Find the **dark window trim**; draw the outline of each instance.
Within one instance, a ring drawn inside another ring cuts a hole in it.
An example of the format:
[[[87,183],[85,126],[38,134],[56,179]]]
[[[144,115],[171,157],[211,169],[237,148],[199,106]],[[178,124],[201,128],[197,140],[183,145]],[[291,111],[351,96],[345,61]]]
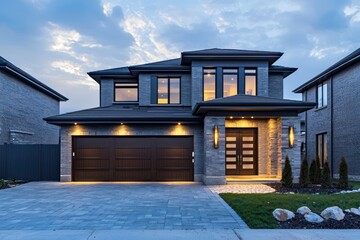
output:
[[[181,94],[181,87],[182,85],[181,76],[157,76],[156,79],[156,104],[159,105],[181,105],[181,99],[182,101]],[[166,78],[168,81],[167,86],[168,84],[168,103],[166,104],[160,104],[158,101],[158,79],[160,78]],[[170,79],[172,78],[178,78],[179,80],[179,103],[170,103]]]
[[[325,82],[326,81],[322,82],[321,83],[316,85],[316,90],[315,88],[316,94],[316,106],[315,110],[320,110],[327,107],[328,104],[324,105],[324,85],[329,85]],[[322,104],[320,107],[319,104],[319,100],[318,102],[319,98],[318,100],[319,95],[318,90],[319,86],[323,87],[320,89],[322,89],[321,92],[323,101],[322,99]],[[326,99],[327,97],[327,92],[326,94]]]
[[[254,67],[245,67],[244,70],[244,94],[246,94],[246,76],[254,76],[256,77],[255,86],[255,96],[258,96],[258,68]],[[254,70],[257,72],[253,73],[246,73],[246,70]]]
[[[324,143],[325,136],[325,134],[327,138],[327,134],[328,136],[327,132],[324,132],[316,134],[316,156],[319,157],[321,166],[321,169],[324,165],[325,161],[324,157],[325,147],[326,147]],[[322,156],[320,159],[318,146],[319,145],[318,141],[318,137],[321,136],[322,142]],[[327,154],[328,156],[328,151]],[[328,163],[328,158],[327,161]]]
[[[217,68],[215,67],[203,67],[202,72],[202,86],[203,84],[202,91],[202,101],[206,101],[204,99],[204,93],[205,89],[204,80],[205,71],[206,69],[210,69],[215,70],[215,73],[210,73],[210,75],[214,75],[215,77],[215,83],[214,81],[215,87],[215,98],[213,99],[216,99],[217,93]]]
[[[224,96],[224,83],[225,85],[224,76],[227,75],[236,75],[237,77],[237,85],[236,94],[239,94],[239,83],[240,85],[239,76],[239,68],[235,67],[225,67],[223,68],[222,69],[222,80],[223,78],[222,85],[222,96]],[[236,70],[236,74],[234,73],[226,73],[223,71],[227,69],[231,69]]]
[[[125,103],[123,104],[130,103],[138,103],[139,101],[139,84],[138,82],[130,81],[120,81],[122,82],[115,81],[113,84],[113,102],[116,103]],[[137,92],[137,100],[135,101],[116,101],[116,89],[119,88],[136,88],[134,87],[129,87],[125,86],[123,87],[117,86],[115,85],[120,83],[123,84],[137,84],[137,88],[136,86]]]

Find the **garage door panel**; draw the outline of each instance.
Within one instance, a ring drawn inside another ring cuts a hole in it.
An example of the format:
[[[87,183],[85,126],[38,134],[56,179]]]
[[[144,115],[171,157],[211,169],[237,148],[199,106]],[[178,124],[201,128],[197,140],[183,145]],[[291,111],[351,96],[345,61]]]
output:
[[[74,142],[74,147],[76,152],[76,156],[73,160],[73,180],[80,181],[193,181],[193,165],[192,161],[193,141],[192,137],[153,137],[110,137],[106,138],[102,137],[75,137]]]

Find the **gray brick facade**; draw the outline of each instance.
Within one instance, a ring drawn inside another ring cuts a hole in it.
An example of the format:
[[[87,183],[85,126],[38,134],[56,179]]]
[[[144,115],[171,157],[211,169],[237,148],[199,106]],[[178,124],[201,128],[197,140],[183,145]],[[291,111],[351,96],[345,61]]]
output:
[[[60,128],[56,126],[47,123],[43,118],[59,114],[59,101],[49,96],[26,84],[22,81],[4,72],[0,71],[0,140],[0,144],[8,143],[25,144],[57,144],[59,141],[59,132]]]
[[[328,105],[323,108],[310,110],[306,112],[306,155],[309,160],[316,158],[317,153],[316,140],[316,135],[322,133],[327,133],[327,149],[329,165],[333,168],[334,177],[338,177],[340,159],[343,155],[348,162],[349,172],[349,176],[353,179],[360,179],[360,162],[357,160],[360,155],[360,140],[358,136],[360,135],[360,102],[358,101],[360,94],[360,84],[359,80],[360,72],[360,62],[354,65],[334,75],[326,80],[327,86],[327,97]],[[307,101],[316,102],[316,85],[303,93]]]

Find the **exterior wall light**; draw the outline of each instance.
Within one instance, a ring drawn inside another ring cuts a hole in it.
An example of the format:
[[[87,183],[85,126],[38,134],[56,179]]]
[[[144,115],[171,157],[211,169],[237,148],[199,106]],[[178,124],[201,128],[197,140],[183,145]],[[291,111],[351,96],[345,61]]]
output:
[[[213,129],[214,141],[214,149],[218,149],[219,145],[218,147],[219,143],[218,145],[219,139],[219,132],[218,127],[216,124]]]
[[[289,147],[292,148],[294,147],[295,139],[294,126],[289,126],[288,137],[289,143]]]

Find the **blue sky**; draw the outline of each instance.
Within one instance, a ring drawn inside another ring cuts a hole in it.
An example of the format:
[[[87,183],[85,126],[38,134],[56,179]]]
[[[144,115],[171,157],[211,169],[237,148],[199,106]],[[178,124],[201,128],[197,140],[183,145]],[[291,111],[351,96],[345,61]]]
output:
[[[203,1],[199,0],[183,0],[179,1],[161,0],[142,1],[131,0],[2,0],[0,11],[0,55],[69,98],[68,102],[61,104],[61,113],[98,106],[99,97],[98,84],[86,75],[88,71],[124,66],[179,57],[182,51],[210,48],[229,48],[280,51],[285,54],[276,64],[299,68],[299,70],[284,81],[285,90],[284,98],[300,99],[299,95],[292,94],[292,90],[340,59],[359,47],[360,37],[360,0],[297,0],[289,1],[248,0],[244,1],[216,0]]]

